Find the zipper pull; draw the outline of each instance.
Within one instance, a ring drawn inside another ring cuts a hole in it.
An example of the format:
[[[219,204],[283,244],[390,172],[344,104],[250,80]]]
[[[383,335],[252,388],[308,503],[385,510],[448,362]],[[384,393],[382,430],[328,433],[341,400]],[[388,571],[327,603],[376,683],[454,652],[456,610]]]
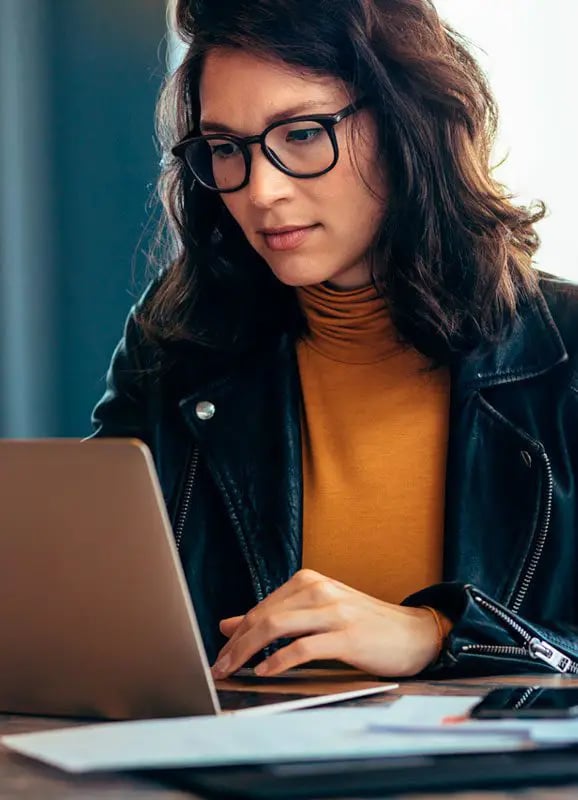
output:
[[[535,637],[530,640],[528,646],[531,657],[538,659],[547,663],[558,671],[564,673],[568,671],[572,663],[570,658],[546,642]]]

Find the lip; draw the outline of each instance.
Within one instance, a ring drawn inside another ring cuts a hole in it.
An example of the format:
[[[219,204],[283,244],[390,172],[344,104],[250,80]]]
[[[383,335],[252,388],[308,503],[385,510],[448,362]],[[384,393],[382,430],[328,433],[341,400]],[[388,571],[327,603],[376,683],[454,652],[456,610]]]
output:
[[[318,225],[314,224],[309,226],[288,226],[277,228],[263,229],[261,232],[269,249],[277,251],[294,249],[299,246]]]
[[[310,225],[289,225],[283,226],[260,229],[259,232],[265,235],[271,235],[287,233],[293,231],[306,229],[314,226]]]

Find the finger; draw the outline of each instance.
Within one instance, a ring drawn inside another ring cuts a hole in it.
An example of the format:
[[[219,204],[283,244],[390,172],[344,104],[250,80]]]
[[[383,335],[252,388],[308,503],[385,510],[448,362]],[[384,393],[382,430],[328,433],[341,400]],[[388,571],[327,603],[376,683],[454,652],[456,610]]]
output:
[[[233,617],[229,618],[226,618],[220,621],[219,626],[221,632],[228,638],[233,634],[243,620],[245,615],[241,615]]]
[[[287,581],[266,597],[245,615],[245,624],[247,620],[247,616],[256,614],[257,610],[261,613],[266,613],[273,607],[281,603],[285,607],[298,608],[307,607],[311,603],[307,603],[304,594],[308,591],[319,590],[323,585],[328,593],[332,587],[339,585],[332,579],[313,570],[303,569],[297,572]]]
[[[276,617],[281,613],[291,610],[298,611],[308,611],[334,603],[343,593],[341,589],[335,586],[334,582],[316,573],[311,572],[295,581],[289,594],[289,582],[271,595],[255,607],[247,614],[218,654],[217,661],[229,654],[240,638],[261,624]],[[281,593],[286,586],[286,591]]]
[[[333,631],[300,638],[275,653],[270,657],[261,662],[255,669],[256,674],[270,676],[277,675],[290,669],[314,660],[337,659],[342,659],[343,643],[343,637],[341,631]]]
[[[213,668],[213,674],[215,678],[222,678],[234,672],[251,658],[256,653],[272,642],[280,638],[301,636],[336,630],[343,624],[335,606],[326,606],[316,609],[284,611],[264,618],[239,638],[231,646],[231,640],[221,652]]]
[[[370,602],[372,599],[343,584],[312,570],[304,569],[294,574],[292,578],[272,593],[249,611],[230,639],[219,654],[219,658],[227,653],[236,640],[265,616],[270,614],[280,606],[286,609],[303,609],[321,606],[337,600],[345,592],[359,594]]]

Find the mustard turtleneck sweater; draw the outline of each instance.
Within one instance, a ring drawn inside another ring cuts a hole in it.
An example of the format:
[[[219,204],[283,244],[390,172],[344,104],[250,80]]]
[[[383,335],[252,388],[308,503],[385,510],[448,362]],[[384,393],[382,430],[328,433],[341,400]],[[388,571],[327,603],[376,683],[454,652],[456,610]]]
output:
[[[303,565],[384,601],[398,603],[406,596],[442,579],[445,475],[449,417],[450,382],[447,368],[424,373],[429,361],[412,347],[400,345],[384,302],[373,286],[342,292],[324,284],[296,290],[310,333],[298,344],[298,360],[302,391],[302,431],[304,488],[303,527]]]

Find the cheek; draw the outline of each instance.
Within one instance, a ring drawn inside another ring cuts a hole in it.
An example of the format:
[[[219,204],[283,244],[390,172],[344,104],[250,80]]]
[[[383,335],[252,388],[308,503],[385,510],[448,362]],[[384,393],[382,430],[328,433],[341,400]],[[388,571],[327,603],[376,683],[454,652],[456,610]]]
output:
[[[351,134],[351,140],[343,144],[343,179],[348,188],[348,192],[360,209],[372,218],[382,217],[387,208],[389,192],[387,171],[378,154],[378,146],[377,131],[374,123],[369,116],[362,127],[354,130]]]
[[[346,159],[336,165],[333,171],[326,176],[328,180],[323,192],[324,197],[320,204],[325,206],[325,215],[327,222],[343,240],[353,237],[356,241],[370,237],[382,219],[387,206],[387,188],[385,182],[376,177],[374,163],[367,161],[358,165],[363,174],[361,176],[354,163]]]

